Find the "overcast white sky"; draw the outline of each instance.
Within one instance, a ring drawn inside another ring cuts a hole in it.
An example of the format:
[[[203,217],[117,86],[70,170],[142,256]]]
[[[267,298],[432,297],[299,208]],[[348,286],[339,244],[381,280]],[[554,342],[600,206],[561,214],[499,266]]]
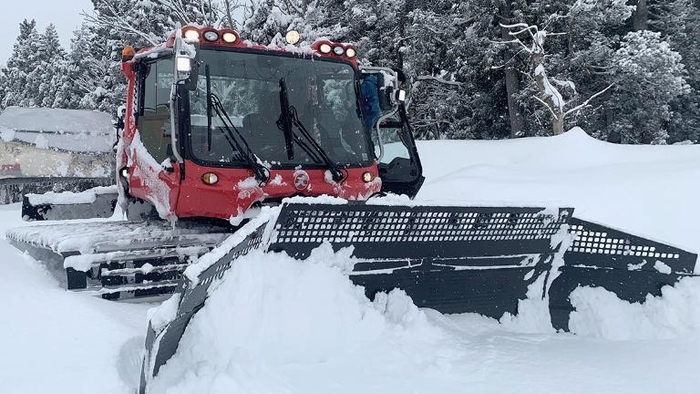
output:
[[[19,23],[24,19],[35,19],[37,23],[37,29],[41,34],[49,23],[53,23],[56,27],[63,47],[69,49],[70,40],[74,30],[80,26],[82,19],[80,14],[82,10],[90,12],[92,8],[91,0],[21,0],[17,1],[7,0],[2,0],[0,8],[0,65],[4,65],[12,53],[13,46],[19,33]]]

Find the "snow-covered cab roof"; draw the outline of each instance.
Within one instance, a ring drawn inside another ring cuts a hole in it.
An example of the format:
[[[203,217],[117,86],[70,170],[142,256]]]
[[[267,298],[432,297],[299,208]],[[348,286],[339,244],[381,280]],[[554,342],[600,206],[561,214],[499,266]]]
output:
[[[33,144],[41,148],[51,148],[79,152],[107,152],[111,150],[116,138],[115,129],[110,115],[104,112],[85,110],[76,110],[49,108],[39,108],[7,107],[0,115],[0,128],[3,132],[3,141],[15,140]]]

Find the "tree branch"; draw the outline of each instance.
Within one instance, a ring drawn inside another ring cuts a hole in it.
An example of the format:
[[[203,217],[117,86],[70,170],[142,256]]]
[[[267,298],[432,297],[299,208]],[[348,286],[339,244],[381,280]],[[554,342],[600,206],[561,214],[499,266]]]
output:
[[[448,81],[437,77],[431,76],[419,76],[415,79],[418,81],[422,81],[429,80],[453,86],[462,86],[463,84],[464,83],[453,81]]]
[[[531,96],[545,106],[556,119],[557,115],[553,110],[550,105],[538,97],[536,96]]]
[[[607,91],[612,87],[614,86],[614,83],[613,83],[609,85],[609,86],[597,93],[588,98],[586,101],[579,105],[565,112],[564,115],[566,116],[574,112],[575,112],[579,111],[585,107],[594,99],[605,93]]]

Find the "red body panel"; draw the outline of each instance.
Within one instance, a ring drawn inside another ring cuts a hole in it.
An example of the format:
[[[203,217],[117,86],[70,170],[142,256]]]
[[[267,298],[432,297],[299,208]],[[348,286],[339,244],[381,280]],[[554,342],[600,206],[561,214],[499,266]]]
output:
[[[310,170],[270,170],[270,180],[261,187],[253,177],[252,172],[246,169],[216,168],[203,167],[185,160],[185,178],[179,186],[179,197],[174,212],[179,217],[211,217],[223,219],[235,218],[246,211],[254,203],[272,199],[276,200],[295,195],[313,196],[326,195],[335,196],[351,200],[363,200],[380,191],[381,182],[377,176],[376,166],[344,170],[348,176],[341,184],[337,184],[326,174],[327,170],[316,169]],[[215,185],[207,185],[202,180],[202,175],[208,172],[216,174],[219,180]],[[305,187],[297,187],[294,180],[304,172],[309,177]],[[374,180],[367,183],[362,179],[364,172],[372,172]]]

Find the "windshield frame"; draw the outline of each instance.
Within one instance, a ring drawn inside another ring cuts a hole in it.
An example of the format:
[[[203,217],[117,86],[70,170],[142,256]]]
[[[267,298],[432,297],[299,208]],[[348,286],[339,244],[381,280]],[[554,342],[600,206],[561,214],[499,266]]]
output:
[[[352,69],[353,87],[355,94],[355,110],[364,117],[361,104],[360,86],[359,82],[361,77],[360,71],[351,63],[342,59],[326,58],[310,54],[251,48],[237,48],[202,45],[198,51],[197,59],[199,59],[199,51],[205,51],[247,53],[263,56],[288,57],[310,61],[319,61],[342,64]],[[190,92],[182,88],[180,96],[181,106],[183,117],[180,129],[184,147],[185,158],[200,166],[219,168],[234,168],[239,169],[250,167],[245,161],[222,162],[218,161],[209,161],[201,158],[194,154],[194,150],[192,146],[191,129]],[[374,145],[369,132],[362,121],[362,135],[363,135],[367,149],[367,160],[361,160],[359,156],[357,161],[350,163],[337,163],[339,169],[365,168],[375,164]],[[291,170],[302,168],[311,170],[318,169],[328,169],[327,163],[270,163],[270,169]],[[285,156],[284,147],[280,147],[280,157]],[[294,106],[293,101],[290,105]]]

